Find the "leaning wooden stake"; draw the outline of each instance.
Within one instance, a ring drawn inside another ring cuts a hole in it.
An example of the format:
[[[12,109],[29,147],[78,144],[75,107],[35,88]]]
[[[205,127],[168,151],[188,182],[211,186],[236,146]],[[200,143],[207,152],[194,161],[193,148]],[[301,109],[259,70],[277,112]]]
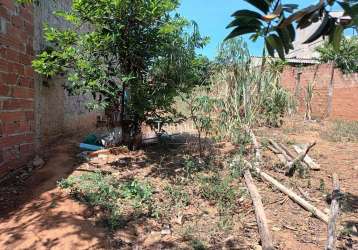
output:
[[[262,202],[261,197],[254,183],[249,169],[247,169],[244,173],[245,182],[247,186],[249,192],[254,206],[256,218],[257,223],[260,236],[261,239],[262,249],[267,250],[273,250],[274,248],[273,246],[271,234],[269,230],[267,220]]]
[[[269,175],[264,172],[262,172],[259,168],[255,167],[254,170],[259,174],[261,178],[269,182],[270,183],[282,192],[289,196],[291,199],[300,205],[308,211],[310,212],[318,218],[322,220],[323,222],[328,223],[328,217],[325,213],[321,211],[305,200],[288,188],[283,185],[278,181]],[[249,166],[250,166],[246,160],[245,163]]]
[[[310,149],[316,145],[316,142],[314,142],[307,146],[305,150],[300,153],[293,161],[288,163],[286,167],[287,167],[286,174],[288,176],[293,176],[295,172],[297,164],[298,163],[302,161],[306,156],[310,150]]]
[[[306,156],[303,160],[311,170],[321,170],[320,165],[315,162],[314,161],[309,155],[306,155]],[[299,154],[304,151],[303,150],[301,147],[300,147],[296,145],[293,145],[294,150]]]
[[[336,249],[335,245],[336,241],[336,224],[339,212],[339,200],[340,189],[339,180],[337,174],[334,173],[332,177],[333,179],[333,187],[332,198],[329,217],[328,230],[328,237],[327,241],[326,250],[334,250]]]

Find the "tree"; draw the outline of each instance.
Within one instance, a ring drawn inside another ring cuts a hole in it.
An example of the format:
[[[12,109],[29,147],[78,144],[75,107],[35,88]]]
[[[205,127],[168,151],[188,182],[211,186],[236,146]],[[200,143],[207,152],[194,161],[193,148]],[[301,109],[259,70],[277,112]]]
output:
[[[209,39],[201,36],[195,23],[191,23],[177,14],[173,14],[179,4],[179,0],[73,0],[71,12],[58,11],[57,14],[72,24],[72,28],[65,30],[45,26],[45,37],[50,46],[39,55],[33,63],[34,70],[46,76],[50,77],[64,71],[69,81],[65,87],[70,93],[77,94],[91,93],[95,101],[91,108],[104,108],[111,122],[111,126],[121,125],[124,130],[123,135],[127,134],[125,130],[127,126],[135,134],[139,134],[142,121],[150,124],[154,120],[160,119],[168,122],[173,121],[179,116],[172,107],[173,99],[180,93],[188,93],[206,77],[206,69],[209,61],[204,57],[197,55],[196,48],[203,48]]]
[[[243,10],[239,10],[232,15],[235,19],[227,28],[235,27],[229,35],[227,39],[246,34],[254,34],[250,37],[254,42],[259,37],[265,38],[265,47],[273,58],[275,50],[282,59],[292,48],[292,43],[295,37],[295,30],[292,25],[296,21],[298,28],[304,28],[321,19],[321,24],[317,29],[304,43],[310,43],[323,36],[329,36],[329,42],[332,43],[334,48],[338,48],[344,29],[351,28],[357,28],[358,24],[358,4],[356,0],[320,0],[318,4],[312,5],[297,11],[294,10],[298,7],[296,4],[282,4],[282,0],[244,0],[254,6],[259,11]],[[351,19],[344,22],[338,22],[337,18],[333,17],[329,14],[329,8],[336,3],[341,6],[344,11],[344,16],[349,16]],[[287,18],[286,13],[291,13]]]
[[[335,50],[331,44],[325,43],[321,46],[316,49],[320,55],[320,61],[326,63],[330,62],[335,61],[335,66],[339,68],[345,73],[358,72],[358,37],[353,37],[351,38],[344,38],[341,42],[338,51]]]

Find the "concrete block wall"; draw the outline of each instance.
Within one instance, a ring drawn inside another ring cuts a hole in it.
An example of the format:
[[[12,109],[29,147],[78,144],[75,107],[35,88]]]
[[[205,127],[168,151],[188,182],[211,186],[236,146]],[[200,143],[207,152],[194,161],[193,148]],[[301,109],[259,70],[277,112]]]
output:
[[[325,118],[351,120],[358,120],[358,107],[356,104],[358,101],[358,73],[348,74],[343,74],[339,69],[335,69],[333,81],[332,112],[328,115],[328,108],[329,98],[328,94],[331,76],[331,72],[332,68],[331,64],[322,64],[303,67],[286,66],[281,76],[281,82],[284,88],[288,89],[293,95],[295,95],[298,102],[298,111],[302,113],[305,112],[305,94],[307,90],[307,86],[309,82],[313,82],[315,74],[316,77],[312,102],[312,115],[314,119],[321,119]]]
[[[34,72],[31,67],[31,61],[34,55],[33,44],[34,31],[33,18],[33,10],[32,6],[23,6],[17,5],[11,0],[1,0],[0,11],[0,97],[0,175],[24,164],[27,160],[33,156],[35,148],[35,105]]]

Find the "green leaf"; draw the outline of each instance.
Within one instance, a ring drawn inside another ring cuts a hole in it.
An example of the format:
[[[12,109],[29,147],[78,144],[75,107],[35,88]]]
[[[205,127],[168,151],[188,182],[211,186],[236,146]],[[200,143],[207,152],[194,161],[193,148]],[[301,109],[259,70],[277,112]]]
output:
[[[258,28],[262,26],[262,24],[258,19],[252,18],[242,17],[238,17],[230,23],[226,28],[229,28],[237,26],[257,26]]]
[[[265,38],[265,44],[268,52],[271,57],[274,57],[275,56],[274,53],[275,52],[274,48],[273,48],[268,40],[268,38]]]
[[[254,33],[258,31],[258,28],[255,26],[247,26],[243,27],[238,27],[233,30],[224,40],[226,41],[226,40],[242,35],[252,33]]]
[[[275,34],[271,34],[267,37],[267,41],[270,45],[270,46],[276,50],[280,58],[283,59],[285,58],[284,49],[283,43],[282,42],[280,38]]]
[[[283,28],[281,29],[277,29],[277,32],[283,44],[285,51],[286,54],[290,52],[288,51],[293,48],[292,44],[292,40],[290,39],[290,35],[288,30],[287,28]]]
[[[282,5],[283,10],[291,13],[296,9],[298,8],[298,5],[296,4],[286,4]]]
[[[263,13],[267,14],[269,10],[270,5],[264,0],[244,0],[254,6],[258,9],[262,11]]]
[[[325,30],[327,29],[327,25],[330,25],[330,21],[329,23],[330,17],[328,13],[325,13],[321,24],[317,29],[309,38],[304,41],[304,44],[310,43],[316,40],[320,37],[324,35]]]
[[[320,0],[320,2],[319,3],[315,5],[311,5],[307,7],[296,12],[287,18],[282,22],[281,22],[279,26],[281,27],[285,27],[290,24],[291,24],[295,21],[299,20],[304,17],[304,16],[309,15],[317,10],[322,9],[320,8],[324,7],[324,0]]]
[[[232,14],[233,17],[242,17],[240,16],[250,17],[258,19],[263,19],[261,14],[257,12],[249,10],[239,10]]]
[[[289,24],[287,27],[291,41],[295,41],[296,35],[295,29],[293,25],[294,24]]]

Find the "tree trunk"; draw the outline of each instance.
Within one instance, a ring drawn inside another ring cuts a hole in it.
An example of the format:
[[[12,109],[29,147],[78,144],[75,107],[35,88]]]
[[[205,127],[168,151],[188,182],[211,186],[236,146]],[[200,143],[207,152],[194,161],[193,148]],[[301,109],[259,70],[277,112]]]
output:
[[[326,118],[327,118],[331,115],[333,107],[333,101],[334,83],[334,79],[335,67],[335,63],[336,62],[332,61],[331,75],[329,84],[328,89],[328,94],[327,111]]]
[[[334,250],[336,249],[335,245],[336,241],[336,225],[338,217],[339,211],[339,201],[340,187],[339,180],[337,174],[334,173],[332,176],[333,180],[333,187],[332,198],[329,217],[328,230],[328,237],[327,241],[326,250]]]
[[[244,173],[245,182],[251,197],[254,206],[257,224],[261,240],[262,248],[264,250],[272,250],[274,249],[272,241],[271,233],[270,233],[268,225],[266,216],[262,202],[261,197],[254,183],[249,169],[247,169]]]

